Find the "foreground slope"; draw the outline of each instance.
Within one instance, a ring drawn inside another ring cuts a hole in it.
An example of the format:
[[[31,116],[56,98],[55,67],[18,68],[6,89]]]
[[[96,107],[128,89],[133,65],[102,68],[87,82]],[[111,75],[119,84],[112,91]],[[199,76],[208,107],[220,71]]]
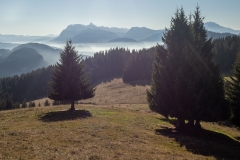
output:
[[[128,84],[124,84],[121,79],[108,79],[96,85],[97,89],[95,98],[91,100],[97,104],[80,104],[76,105],[76,111],[68,113],[69,105],[65,105],[45,107],[40,107],[21,109],[0,112],[0,159],[87,159],[91,160],[106,159],[179,159],[240,159],[240,133],[238,129],[225,123],[221,125],[214,123],[201,123],[204,129],[196,133],[192,132],[183,133],[179,133],[174,130],[175,119],[166,120],[164,117],[150,111],[144,97],[147,86],[142,82],[137,83],[142,85]],[[43,106],[44,99],[34,101]],[[138,102],[143,104],[132,104]]]
[[[40,107],[0,112],[1,121],[0,122],[0,159],[186,159],[239,159],[239,154],[240,144],[236,139],[240,137],[240,133],[234,128],[225,127],[215,124],[207,123],[203,123],[203,127],[211,131],[204,132],[204,136],[200,134],[196,136],[190,134],[184,135],[170,130],[174,126],[169,123],[162,117],[150,111],[146,105],[126,105],[122,104],[116,105],[80,105],[76,105],[76,112],[70,112],[66,111],[70,106]]]

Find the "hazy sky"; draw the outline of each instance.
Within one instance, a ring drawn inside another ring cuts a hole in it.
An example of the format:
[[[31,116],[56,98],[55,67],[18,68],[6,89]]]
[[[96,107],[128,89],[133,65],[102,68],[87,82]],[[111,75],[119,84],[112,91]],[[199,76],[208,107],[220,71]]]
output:
[[[91,22],[98,26],[130,28],[135,26],[142,27],[144,26],[153,29],[164,29],[165,27],[169,27],[171,18],[176,10],[176,8],[182,6],[187,14],[194,11],[197,4],[198,3],[200,7],[202,15],[206,18],[204,22],[213,21],[223,26],[235,29],[240,30],[240,23],[239,19],[240,13],[240,0],[171,0],[0,0],[0,34],[32,35],[44,35],[53,34],[57,35],[70,24],[83,24],[87,25]]]

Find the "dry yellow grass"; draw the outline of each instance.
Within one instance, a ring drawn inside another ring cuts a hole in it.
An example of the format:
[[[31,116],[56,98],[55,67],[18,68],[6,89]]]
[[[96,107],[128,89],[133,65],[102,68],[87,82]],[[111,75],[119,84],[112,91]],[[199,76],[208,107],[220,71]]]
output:
[[[131,86],[122,83],[121,79],[116,79],[108,83],[103,83],[97,86],[96,97],[92,99],[96,104],[77,104],[75,112],[68,112],[69,105],[54,106],[46,107],[39,107],[13,110],[0,112],[0,159],[86,159],[91,160],[104,159],[144,159],[223,159],[240,159],[240,144],[238,140],[240,139],[240,131],[235,127],[228,127],[219,125],[215,123],[202,123],[204,130],[200,132],[179,133],[172,129],[173,127],[174,119],[168,121],[158,114],[151,112],[146,104],[146,99],[143,100],[142,104],[123,104],[127,102],[132,102],[136,103],[141,100],[145,94],[147,86]],[[40,100],[36,100],[36,104],[45,102],[45,98]],[[132,99],[129,99],[128,92],[137,93],[132,95]],[[116,98],[116,102],[110,99],[120,95],[120,99]],[[101,95],[101,91],[108,91],[105,96]],[[103,98],[107,100],[106,104],[101,104]]]
[[[122,82],[124,81],[120,78],[116,78],[107,80],[105,80],[110,82],[103,82],[96,86],[96,96],[90,99],[80,101],[80,102],[85,103],[105,104],[147,104],[146,95],[146,89],[150,88],[150,86],[146,85],[135,85],[135,86],[128,84]]]

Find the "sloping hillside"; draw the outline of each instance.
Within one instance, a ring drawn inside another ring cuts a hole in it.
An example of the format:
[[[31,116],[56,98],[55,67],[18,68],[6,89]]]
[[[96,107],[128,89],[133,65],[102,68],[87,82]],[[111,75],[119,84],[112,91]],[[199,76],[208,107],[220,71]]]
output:
[[[90,99],[80,101],[80,103],[86,103],[105,104],[145,104],[147,103],[146,94],[146,89],[149,88],[145,81],[139,81],[139,84],[143,84],[141,85],[135,85],[123,83],[123,80],[120,78],[115,78],[113,79],[107,79],[96,86],[96,88],[95,97],[94,97]]]
[[[31,48],[37,51],[44,59],[44,60],[48,62],[48,64],[55,64],[58,60],[59,59],[61,50],[60,49],[56,49],[44,44],[36,43],[25,43],[27,44],[22,44],[12,49],[12,51],[15,51],[22,48]]]
[[[64,105],[45,107],[39,107],[13,110],[0,112],[0,159],[81,159],[94,160],[131,159],[141,159],[143,160],[160,159],[240,159],[240,144],[239,140],[240,134],[239,130],[233,126],[220,125],[216,123],[201,123],[204,129],[196,131],[182,132],[178,132],[174,129],[175,119],[166,119],[160,115],[150,111],[147,104],[131,104],[134,103],[147,103],[144,97],[145,89],[149,87],[144,85],[145,82],[137,82],[143,86],[123,84],[121,79],[109,79],[97,85],[96,96],[88,102],[96,102],[96,104],[76,104],[76,111],[72,112],[67,111],[71,105]],[[45,99],[35,101],[37,106],[39,102],[43,103]]]
[[[1,61],[0,62],[0,77],[4,77],[11,76],[18,74],[26,73],[36,69],[39,68],[43,67],[47,65],[46,60],[45,62],[43,58],[36,50],[29,48],[23,48],[10,52],[12,53]]]

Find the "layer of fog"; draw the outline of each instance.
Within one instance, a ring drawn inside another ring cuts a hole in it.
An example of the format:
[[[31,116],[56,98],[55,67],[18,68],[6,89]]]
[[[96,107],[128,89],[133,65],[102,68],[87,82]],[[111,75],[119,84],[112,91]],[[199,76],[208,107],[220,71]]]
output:
[[[94,56],[94,53],[101,51],[105,51],[110,49],[118,47],[119,48],[123,48],[127,49],[131,51],[134,49],[135,50],[139,50],[145,48],[147,48],[146,49],[157,45],[157,42],[114,42],[112,43],[73,43],[73,44],[78,52],[78,53],[83,55],[85,57],[83,58],[90,56]],[[49,46],[55,49],[54,53],[49,51],[45,50],[38,49],[37,51],[42,55],[44,59],[47,63],[47,65],[55,64],[58,60],[59,61],[61,49],[63,49],[65,45],[64,41],[63,43],[48,42],[44,41],[46,42],[34,42],[35,43],[44,44]],[[33,42],[14,42],[12,43],[0,43],[0,49],[9,49],[11,50],[21,44],[31,43]],[[158,43],[161,44],[162,44],[162,42]]]
[[[155,42],[133,42],[135,43],[127,42],[120,42],[116,43],[74,43],[75,48],[78,52],[79,53],[83,55],[89,56],[93,56],[95,52],[104,51],[108,50],[112,48],[125,48],[130,50],[130,51],[134,49],[135,50],[139,50],[145,48],[149,48],[157,45],[157,43]],[[52,42],[50,43],[45,44],[48,45],[52,47],[55,47],[62,50],[65,45],[65,43],[52,43]],[[161,44],[162,44],[162,42],[158,43]]]

